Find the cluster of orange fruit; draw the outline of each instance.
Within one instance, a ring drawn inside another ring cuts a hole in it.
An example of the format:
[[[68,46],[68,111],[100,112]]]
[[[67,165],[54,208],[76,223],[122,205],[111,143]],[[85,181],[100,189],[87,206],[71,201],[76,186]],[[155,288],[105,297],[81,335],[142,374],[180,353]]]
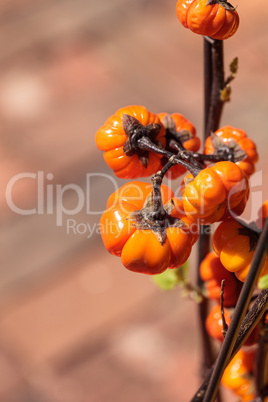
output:
[[[252,230],[247,230],[233,218],[243,212],[249,196],[249,177],[254,171],[258,156],[255,143],[249,138],[243,130],[227,126],[221,128],[207,138],[203,154],[196,154],[201,144],[193,124],[179,113],[169,114],[165,113],[155,114],[140,106],[130,106],[119,110],[96,132],[96,143],[99,149],[104,150],[104,159],[117,176],[125,179],[142,177],[155,174],[160,171],[169,159],[164,155],[180,155],[174,144],[191,157],[190,162],[172,164],[165,174],[170,178],[176,178],[194,167],[196,174],[189,174],[184,177],[181,187],[182,199],[175,197],[171,189],[161,184],[161,203],[157,198],[152,184],[136,181],[129,181],[111,195],[107,203],[107,208],[101,219],[101,232],[104,243],[109,252],[122,258],[123,265],[132,271],[150,274],[158,274],[169,268],[174,268],[184,264],[191,252],[192,246],[198,238],[198,226],[222,221],[213,237],[213,246],[224,267],[235,274],[240,281],[245,280],[256,247],[258,234]],[[214,163],[193,163],[203,156],[206,160],[206,155],[219,157],[225,155],[233,160],[221,161]],[[268,258],[262,270],[262,276],[268,272]]]

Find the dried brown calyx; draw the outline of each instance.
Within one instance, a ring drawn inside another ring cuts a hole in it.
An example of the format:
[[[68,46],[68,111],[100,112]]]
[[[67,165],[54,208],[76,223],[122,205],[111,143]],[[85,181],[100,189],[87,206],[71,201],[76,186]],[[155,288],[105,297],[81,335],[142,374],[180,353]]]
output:
[[[172,198],[168,203],[163,206],[161,200],[157,199],[156,197],[162,196],[155,194],[153,190],[147,198],[144,205],[142,209],[135,211],[130,213],[127,219],[131,220],[133,226],[141,230],[150,230],[154,233],[161,245],[165,243],[167,235],[166,234],[166,229],[169,227],[180,227],[184,226],[184,222],[181,219],[170,216],[175,207]]]
[[[235,163],[244,160],[247,156],[247,152],[242,149],[236,141],[231,139],[226,142],[225,142],[219,137],[216,134],[212,133],[211,136],[211,142],[215,151],[216,156],[217,155],[222,155],[224,161],[225,160],[230,161]]]
[[[177,132],[175,123],[172,117],[168,114],[163,118],[163,119],[162,123],[166,130],[166,135],[167,143],[171,142],[172,140],[174,143],[174,140],[181,146],[180,149],[183,148],[183,144],[186,140],[187,141],[193,137],[192,133],[188,130],[182,130],[178,131]]]
[[[235,9],[237,9],[228,2],[224,0],[207,0],[206,6],[207,5],[209,5],[218,4],[225,8],[228,11],[235,11]]]
[[[162,148],[162,144],[155,139],[159,133],[161,129],[161,125],[157,124],[150,124],[145,126],[140,123],[136,118],[128,114],[124,114],[122,118],[122,122],[123,128],[125,132],[128,137],[128,139],[124,145],[123,150],[126,155],[129,156],[136,154],[144,167],[147,168],[149,161],[149,150],[143,145],[147,142],[151,149],[154,145],[158,150]]]

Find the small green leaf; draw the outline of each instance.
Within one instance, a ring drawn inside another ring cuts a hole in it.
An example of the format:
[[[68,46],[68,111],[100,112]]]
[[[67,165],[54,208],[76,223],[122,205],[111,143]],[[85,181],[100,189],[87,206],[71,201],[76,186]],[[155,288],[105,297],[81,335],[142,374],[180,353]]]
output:
[[[154,275],[152,278],[153,282],[160,288],[163,290],[169,290],[174,289],[177,285],[186,283],[185,282],[186,278],[186,275],[188,279],[188,274],[186,274],[185,270],[188,273],[187,264],[182,265],[184,266],[174,269],[168,269],[162,273],[157,275]]]
[[[163,272],[163,273],[156,275],[153,276],[152,279],[155,284],[163,290],[170,290],[176,287],[178,283],[177,277],[175,272],[172,270],[169,269]]]
[[[261,277],[258,282],[258,288],[262,290],[265,289],[267,289],[268,287],[268,275],[265,275]]]

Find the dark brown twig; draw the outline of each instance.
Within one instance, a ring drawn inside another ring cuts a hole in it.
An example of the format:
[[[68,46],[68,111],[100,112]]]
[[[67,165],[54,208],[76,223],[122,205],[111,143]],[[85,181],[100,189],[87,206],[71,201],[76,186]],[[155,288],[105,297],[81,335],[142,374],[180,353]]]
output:
[[[212,62],[211,51],[212,43],[209,37],[204,37],[204,130],[205,134],[207,132],[208,120],[208,116],[209,112],[211,95],[212,77]]]
[[[228,328],[228,326],[225,319],[224,306],[224,294],[225,280],[223,279],[221,283],[220,301],[221,312],[222,320],[222,330],[223,338],[225,338]]]
[[[256,366],[256,386],[258,395],[262,400],[268,396],[268,369],[267,371],[268,363],[268,324],[264,324],[264,325],[260,332],[259,337],[259,343],[257,359]]]
[[[199,328],[201,339],[201,349],[203,354],[202,358],[202,362],[201,371],[204,379],[206,374],[211,367],[214,361],[213,351],[212,348],[211,341],[207,333],[205,325],[205,321],[207,316],[208,310],[208,298],[203,298],[202,302],[197,306],[198,310]],[[198,266],[197,277],[198,275],[197,286],[202,288],[203,282],[200,276],[199,271],[199,266],[205,257],[210,251],[210,226],[206,226],[202,225],[204,226],[200,226],[200,234],[198,244]]]
[[[221,99],[221,92],[224,88],[225,83],[224,76],[224,71],[223,48],[223,41],[212,39],[211,42],[211,52],[212,74],[211,95],[209,110],[207,119],[206,130],[206,137],[210,135],[211,132],[215,132],[219,127],[220,120],[224,103]]]
[[[201,341],[202,359],[201,369],[202,377],[205,378],[211,367],[214,361],[213,351],[211,341],[206,331],[205,322],[208,312],[208,300],[204,297],[202,301],[197,307],[198,311],[199,328]],[[211,41],[209,37],[204,37],[204,141],[210,133],[207,134],[208,119],[211,101],[211,92],[213,76],[212,71],[212,46],[213,40]],[[203,282],[200,276],[199,266],[210,250],[210,226],[200,226],[200,234],[198,244],[197,280],[197,286],[202,288]]]
[[[167,158],[168,159],[172,158],[172,164],[179,164],[184,167],[195,177],[202,169],[202,167],[198,167],[190,163],[190,159],[191,155],[186,151],[185,150],[179,151],[177,155],[175,155],[172,153],[156,145],[147,137],[142,137],[137,141],[138,147],[142,150],[146,150],[154,152]],[[168,164],[169,168],[172,166]]]
[[[268,289],[266,289],[261,291],[261,292],[255,301],[251,309],[247,314],[244,319],[240,328],[239,333],[232,352],[230,357],[226,365],[228,364],[248,338],[262,317],[266,310],[268,306]],[[215,364],[208,374],[206,378],[194,396],[191,400],[191,402],[202,402],[204,398],[205,392],[208,386]]]
[[[223,103],[221,100],[221,91],[224,87],[224,74],[223,51],[223,45],[222,41],[215,40],[204,36],[204,80],[205,84],[204,109],[204,140],[213,132],[219,128],[219,124],[223,107]],[[205,319],[207,315],[207,300],[205,299],[198,306],[203,355],[203,372],[207,371],[212,365],[214,360],[211,342],[207,334],[205,327]],[[210,232],[207,226],[202,226],[200,231],[198,257],[198,267],[207,254],[210,250]],[[198,286],[202,288],[202,281],[198,271]],[[222,398],[218,395],[218,401]],[[210,160],[211,156],[207,158]]]
[[[247,310],[263,264],[268,251],[268,220],[266,220],[264,229],[261,235],[246,279],[241,292],[235,309],[234,314],[221,349],[217,358],[213,372],[204,398],[204,402],[209,402],[214,401],[223,373],[232,353],[239,331],[243,319]]]

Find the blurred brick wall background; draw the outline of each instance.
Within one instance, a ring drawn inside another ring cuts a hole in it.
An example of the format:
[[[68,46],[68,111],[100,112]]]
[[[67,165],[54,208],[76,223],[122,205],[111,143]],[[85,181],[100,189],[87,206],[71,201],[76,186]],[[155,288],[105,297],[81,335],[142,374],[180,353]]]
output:
[[[180,26],[175,14],[175,2],[170,0],[120,0],[96,2],[89,0],[38,0],[1,0],[0,5],[0,134],[1,175],[0,186],[1,223],[0,308],[0,402],[108,402],[133,401],[171,402],[188,400],[197,387],[200,355],[195,309],[193,302],[182,298],[179,290],[166,293],[159,291],[149,278],[127,272],[121,267],[120,259],[110,256],[104,249],[98,231],[99,213],[104,207],[109,194],[114,190],[114,183],[105,176],[111,175],[94,143],[95,132],[111,113],[120,107],[131,104],[142,104],[156,113],[163,111],[184,113],[202,134],[203,84],[202,39]],[[260,0],[253,2],[238,2],[241,25],[236,35],[225,43],[226,69],[235,56],[239,56],[239,73],[233,84],[232,102],[226,105],[222,122],[244,129],[257,142],[260,155],[257,174],[252,180],[254,195],[244,217],[250,219],[261,197],[266,198],[268,103],[268,33],[266,17],[268,6]],[[89,199],[88,211],[85,202],[78,213],[64,214],[60,225],[61,198],[65,210],[76,210],[79,196],[66,186],[75,184]],[[36,209],[38,213],[24,214],[13,211],[5,193],[14,176],[18,178],[10,192],[13,203],[23,211]],[[81,224],[79,233],[68,230],[68,218],[76,225]],[[91,232],[81,233],[85,224],[89,225]],[[179,187],[180,179],[172,184],[174,191]],[[125,181],[113,179],[119,186]]]

